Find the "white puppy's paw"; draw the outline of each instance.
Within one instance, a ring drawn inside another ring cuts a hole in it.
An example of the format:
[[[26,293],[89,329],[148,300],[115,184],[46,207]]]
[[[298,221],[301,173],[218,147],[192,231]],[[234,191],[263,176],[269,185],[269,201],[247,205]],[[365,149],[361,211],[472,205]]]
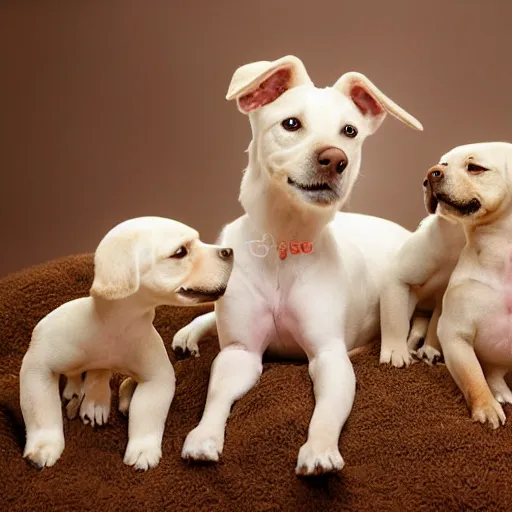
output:
[[[493,394],[495,399],[501,404],[512,404],[512,392],[502,377],[493,381],[491,379],[488,383]]]
[[[137,470],[142,471],[146,471],[157,466],[162,456],[161,442],[156,436],[150,436],[142,438],[129,439],[125,453],[123,462],[127,465],[132,466]]]
[[[82,382],[81,375],[75,377],[67,377],[66,385],[64,387],[62,395],[65,400],[71,400],[75,397],[79,397],[81,392]]]
[[[409,351],[407,344],[396,344],[392,346],[388,347],[381,347],[380,358],[380,364],[390,364],[395,367],[400,368],[409,366],[412,362],[412,357]]]
[[[23,457],[28,459],[30,463],[40,469],[47,467],[53,466],[60,457],[64,449],[64,438],[62,432],[58,430],[43,430],[32,433],[27,440],[24,452]]]
[[[438,363],[442,360],[442,355],[440,351],[433,347],[429,345],[424,345],[418,349],[416,353],[417,358],[425,362],[430,365],[434,365]]]
[[[489,423],[493,429],[497,429],[501,425],[505,424],[506,420],[506,417],[502,407],[498,401],[493,398],[487,402],[483,402],[479,404],[475,404],[472,408],[472,417],[473,421],[483,423]]]
[[[196,357],[199,357],[199,350],[198,343],[201,338],[201,334],[197,328],[193,325],[193,321],[178,331],[173,338],[172,345],[172,349],[175,351],[179,351],[181,350],[184,354],[188,352]]]
[[[190,459],[198,461],[204,461],[217,462],[222,452],[224,439],[223,436],[203,426],[198,426],[188,434],[184,443],[181,455],[183,459]]]
[[[344,462],[337,446],[332,446],[327,448],[309,441],[300,448],[298,458],[296,469],[296,474],[304,476],[318,475],[340,471],[344,467]]]

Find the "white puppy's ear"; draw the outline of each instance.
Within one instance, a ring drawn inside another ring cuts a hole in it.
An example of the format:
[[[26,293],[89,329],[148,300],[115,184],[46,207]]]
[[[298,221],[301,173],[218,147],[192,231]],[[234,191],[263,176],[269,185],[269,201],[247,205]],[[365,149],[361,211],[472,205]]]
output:
[[[139,242],[132,237],[106,237],[99,245],[95,253],[94,260],[94,279],[90,291],[90,295],[94,297],[98,297],[109,300],[117,300],[126,298],[134,293],[139,289],[140,281]]]
[[[238,108],[243,114],[248,114],[274,101],[286,91],[297,86],[312,83],[301,60],[294,56],[289,55],[274,61],[261,61],[243,65],[236,70],[231,81],[226,98],[228,100],[236,99]]]
[[[392,115],[414,129],[422,131],[423,127],[421,123],[389,98],[383,93],[363,74],[356,72],[348,72],[341,76],[334,85],[333,87],[341,92],[350,98],[364,116],[369,118],[371,133],[375,132],[385,118],[387,113]]]

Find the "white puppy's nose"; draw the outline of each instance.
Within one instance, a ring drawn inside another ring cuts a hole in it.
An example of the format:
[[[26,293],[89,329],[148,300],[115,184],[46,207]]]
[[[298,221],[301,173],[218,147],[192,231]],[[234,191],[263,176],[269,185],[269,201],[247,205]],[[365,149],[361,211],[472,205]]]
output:
[[[324,172],[341,174],[344,170],[348,164],[348,159],[345,153],[340,149],[336,147],[328,147],[319,151],[317,158],[318,168],[320,171]]]

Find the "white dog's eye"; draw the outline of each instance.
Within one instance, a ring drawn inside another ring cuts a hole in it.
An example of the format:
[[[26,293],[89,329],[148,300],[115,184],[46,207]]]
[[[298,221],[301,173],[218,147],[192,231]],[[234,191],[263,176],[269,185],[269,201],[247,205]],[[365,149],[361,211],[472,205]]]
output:
[[[476,164],[470,163],[468,163],[467,168],[468,171],[470,172],[474,172],[478,173],[483,172],[488,170],[488,169],[482,166]]]
[[[281,124],[284,129],[291,132],[296,131],[302,127],[302,125],[300,121],[296,118],[295,117],[291,117],[284,120]]]
[[[357,128],[351,125],[345,125],[342,130],[342,133],[348,137],[351,138],[353,138],[357,136],[358,132]]]
[[[186,247],[185,246],[181,246],[176,252],[171,255],[171,259],[172,258],[180,259],[185,257],[188,253],[188,251]]]

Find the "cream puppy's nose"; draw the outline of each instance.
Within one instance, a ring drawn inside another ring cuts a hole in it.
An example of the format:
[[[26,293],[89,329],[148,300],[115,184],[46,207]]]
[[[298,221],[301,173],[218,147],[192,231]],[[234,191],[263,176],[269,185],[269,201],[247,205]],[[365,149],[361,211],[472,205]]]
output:
[[[348,164],[348,159],[345,153],[341,149],[334,147],[328,147],[319,151],[317,158],[318,165],[318,169],[324,172],[341,174],[344,170]]]

